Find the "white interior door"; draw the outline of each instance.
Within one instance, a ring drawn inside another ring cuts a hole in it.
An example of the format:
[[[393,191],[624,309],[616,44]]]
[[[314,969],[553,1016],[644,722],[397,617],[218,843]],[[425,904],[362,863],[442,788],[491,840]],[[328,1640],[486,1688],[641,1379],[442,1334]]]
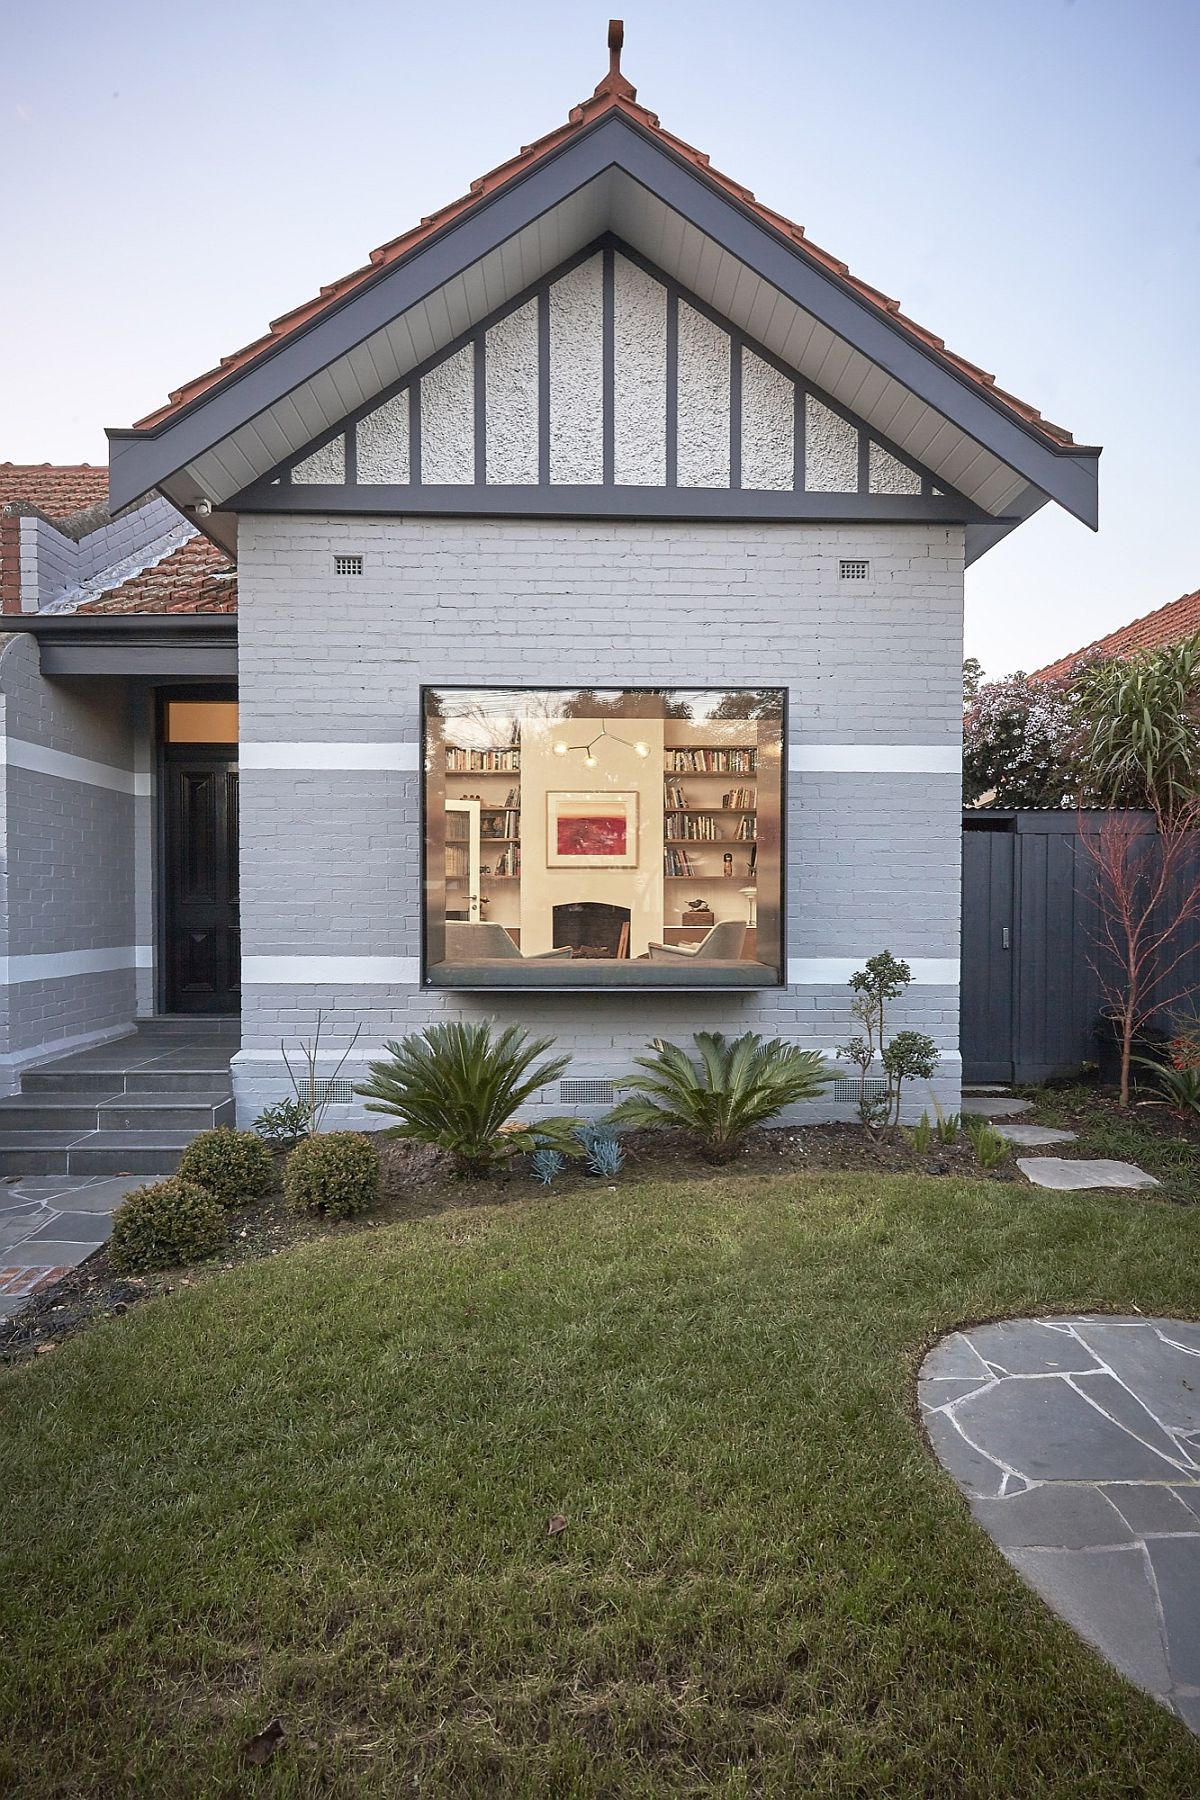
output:
[[[445,803],[446,821],[446,918],[475,923],[480,922],[481,802],[474,799],[447,799]]]

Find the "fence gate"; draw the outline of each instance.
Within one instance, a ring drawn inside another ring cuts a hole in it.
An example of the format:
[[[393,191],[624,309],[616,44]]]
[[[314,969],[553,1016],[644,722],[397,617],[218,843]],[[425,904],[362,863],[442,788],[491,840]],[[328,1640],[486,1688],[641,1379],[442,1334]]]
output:
[[[1011,1082],[1014,1078],[1014,973],[1016,962],[1013,947],[1015,892],[1014,881],[1016,834],[1008,827],[977,829],[963,828],[963,901],[961,991],[961,1048],[964,1080],[983,1082]]]
[[[1098,1055],[1093,1030],[1105,999],[1095,968],[1098,915],[1096,868],[1079,839],[1076,814],[1064,812],[982,812],[964,815],[961,1010],[963,1078],[969,1082],[1034,1082],[1070,1073]],[[1200,994],[1200,932],[1192,925],[1185,954],[1169,985]],[[1194,875],[1181,870],[1181,892]],[[1151,832],[1150,815],[1131,815],[1141,820]],[[1088,814],[1097,828],[1104,815]]]

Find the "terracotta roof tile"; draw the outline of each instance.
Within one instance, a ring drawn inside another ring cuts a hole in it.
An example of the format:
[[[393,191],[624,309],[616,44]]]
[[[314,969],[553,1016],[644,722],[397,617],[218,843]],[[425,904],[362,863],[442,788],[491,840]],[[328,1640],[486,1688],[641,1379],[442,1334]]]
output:
[[[85,463],[76,465],[27,465],[0,462],[0,508],[16,502],[32,505],[52,520],[60,521],[107,502],[108,490],[108,472],[105,466],[96,467]]]
[[[169,403],[137,422],[137,429],[157,427],[224,380],[278,346],[279,342],[412,251],[417,245],[528,170],[607,113],[618,112],[654,135],[666,148],[692,164],[710,183],[744,206],[818,265],[832,272],[862,298],[882,311],[914,339],[1055,445],[1072,445],[1072,434],[1045,420],[1037,409],[996,385],[996,377],[946,349],[943,340],[908,318],[896,300],[850,274],[847,265],[812,243],[801,226],[755,200],[751,191],[714,168],[707,155],[663,128],[656,115],[636,102],[636,90],[619,70],[619,42],[614,52],[610,32],[610,69],[590,98],[571,109],[567,122],[520,150],[518,154],[472,182],[468,193],[423,218],[418,226],[371,251],[367,264],[322,287],[318,295],[273,320],[266,334],[226,357],[215,367],[170,393]]]
[[[237,583],[232,562],[218,547],[199,534],[152,567],[131,578],[97,600],[86,602],[78,608],[80,614],[145,613],[235,613],[237,609]]]
[[[1151,612],[1097,641],[1034,672],[1032,679],[1051,680],[1067,675],[1081,659],[1096,657],[1115,659],[1131,656],[1140,651],[1155,649],[1171,645],[1200,632],[1200,589]]]

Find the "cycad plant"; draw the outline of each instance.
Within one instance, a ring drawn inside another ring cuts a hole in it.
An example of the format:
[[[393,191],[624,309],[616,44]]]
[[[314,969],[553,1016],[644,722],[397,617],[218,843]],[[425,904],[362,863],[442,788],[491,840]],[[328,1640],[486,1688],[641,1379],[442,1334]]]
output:
[[[752,1031],[731,1040],[718,1032],[695,1033],[696,1061],[678,1045],[656,1038],[651,1045],[652,1054],[634,1059],[642,1073],[621,1078],[613,1086],[633,1091],[608,1114],[610,1122],[639,1126],[674,1126],[695,1134],[708,1161],[727,1162],[747,1132],[790,1105],[818,1096],[832,1077],[817,1052],[802,1050],[779,1039],[766,1040]]]
[[[510,1156],[551,1146],[564,1155],[580,1155],[573,1118],[550,1118],[529,1126],[510,1123],[521,1106],[542,1087],[561,1076],[570,1060],[562,1055],[533,1066],[554,1045],[554,1038],[531,1039],[515,1023],[494,1036],[492,1022],[438,1024],[385,1046],[387,1057],[370,1064],[370,1080],[355,1089],[367,1099],[367,1110],[396,1116],[401,1123],[384,1129],[384,1135],[412,1139],[441,1147],[453,1156],[457,1173],[468,1178],[486,1175]]]

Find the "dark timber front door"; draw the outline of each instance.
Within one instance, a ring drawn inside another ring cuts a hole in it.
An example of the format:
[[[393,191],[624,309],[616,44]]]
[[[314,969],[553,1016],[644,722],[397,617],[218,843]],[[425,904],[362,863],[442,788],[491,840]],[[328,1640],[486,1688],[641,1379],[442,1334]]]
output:
[[[240,942],[238,868],[238,771],[235,750],[223,752],[170,745],[165,752],[165,786],[166,1010],[183,1013],[235,1013],[240,1007]]]

